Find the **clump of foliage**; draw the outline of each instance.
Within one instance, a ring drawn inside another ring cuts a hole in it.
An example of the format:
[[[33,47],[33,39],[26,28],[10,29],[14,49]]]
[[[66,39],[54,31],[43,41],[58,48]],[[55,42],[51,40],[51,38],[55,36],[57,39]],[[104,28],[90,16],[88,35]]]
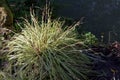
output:
[[[95,34],[94,36],[91,32],[87,32],[88,33],[84,33],[82,36],[84,44],[88,45],[92,45],[96,44],[98,40],[97,39],[95,36]]]
[[[13,80],[8,77],[7,75],[7,78],[5,74],[7,74],[1,71],[6,68],[5,65],[7,65],[6,57],[6,53],[8,49],[7,47],[6,49],[7,43],[8,41],[10,36],[11,30],[4,28],[0,28],[0,67],[1,65],[0,70],[0,80]]]
[[[4,28],[0,28],[0,64],[1,68],[0,69],[2,69],[2,67],[4,64],[3,65],[6,55],[5,57],[5,52],[9,49],[7,48],[6,47],[6,46],[10,36],[11,30]]]
[[[75,27],[76,25],[68,27],[68,26],[63,29],[64,22],[61,22],[59,19],[51,20],[51,18],[49,14],[48,14],[46,19],[46,16],[44,20],[44,17],[40,23],[37,19],[36,20],[33,14],[31,14],[31,19],[30,23],[29,21],[25,19],[24,26],[21,33],[15,34],[11,40],[8,44],[9,50],[9,52],[7,56],[9,61],[9,69],[11,70],[8,70],[11,75],[11,79],[12,78],[16,80],[75,80],[80,79],[82,80],[87,79],[87,74],[90,71],[88,66],[86,65],[90,62],[86,55],[82,54],[76,47],[76,44],[81,44],[81,41],[76,38],[77,36],[77,34],[75,32]]]

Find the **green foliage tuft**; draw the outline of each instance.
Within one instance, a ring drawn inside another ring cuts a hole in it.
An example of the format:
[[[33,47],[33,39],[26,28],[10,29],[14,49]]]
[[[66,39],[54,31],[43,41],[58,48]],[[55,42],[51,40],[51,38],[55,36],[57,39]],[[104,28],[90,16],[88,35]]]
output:
[[[94,35],[90,32],[88,32],[82,35],[82,36],[84,44],[88,45],[92,45],[96,44],[98,40],[95,36],[96,35]]]

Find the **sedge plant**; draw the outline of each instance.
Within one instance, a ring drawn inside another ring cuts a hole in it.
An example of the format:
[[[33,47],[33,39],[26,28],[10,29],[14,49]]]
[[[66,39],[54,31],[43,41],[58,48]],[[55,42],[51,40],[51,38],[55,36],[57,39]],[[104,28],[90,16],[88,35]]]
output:
[[[76,44],[81,44],[82,42],[75,37],[77,37],[77,33],[75,31],[76,24],[72,26],[67,26],[64,28],[63,29],[64,23],[64,22],[59,19],[52,20],[49,14],[47,19],[44,19],[43,17],[42,21],[38,21],[35,17],[34,14],[31,14],[31,19],[29,22],[26,18],[24,22],[24,27],[20,33],[16,33],[12,38],[11,41],[8,42],[9,52],[7,55],[9,62],[10,68],[9,72],[15,80],[80,80],[86,80],[87,78],[86,74],[90,71],[87,65],[90,62],[86,55],[82,54],[76,47]]]

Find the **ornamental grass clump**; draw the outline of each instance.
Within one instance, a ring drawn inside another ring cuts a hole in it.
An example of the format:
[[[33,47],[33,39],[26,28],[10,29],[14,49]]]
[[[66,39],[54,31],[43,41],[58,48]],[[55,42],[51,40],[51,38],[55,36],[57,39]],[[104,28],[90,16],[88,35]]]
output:
[[[87,77],[86,76],[89,71],[88,69],[87,63],[89,63],[89,59],[83,54],[79,52],[80,51],[75,48],[76,44],[80,44],[81,43],[80,40],[76,39],[77,34],[75,32],[75,26],[76,25],[64,28],[63,29],[64,23],[65,22],[58,20],[60,19],[51,20],[50,16],[49,18],[45,20],[44,19],[40,22],[35,19],[34,15],[31,14],[31,19],[30,23],[29,21],[25,19],[24,26],[22,29],[21,33],[16,33],[8,44],[9,49],[8,58],[11,68],[10,73],[11,73],[14,80],[78,80],[87,79]]]

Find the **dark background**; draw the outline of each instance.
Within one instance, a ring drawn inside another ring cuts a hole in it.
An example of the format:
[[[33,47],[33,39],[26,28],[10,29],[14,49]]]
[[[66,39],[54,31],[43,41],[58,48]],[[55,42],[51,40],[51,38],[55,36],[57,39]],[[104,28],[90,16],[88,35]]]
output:
[[[89,31],[96,35],[99,39],[101,35],[104,34],[105,39],[103,40],[107,42],[109,37],[108,37],[110,32],[111,41],[118,40],[120,40],[119,37],[120,37],[119,33],[120,34],[120,5],[120,0],[54,0],[56,4],[58,4],[60,6],[58,10],[59,17],[60,16],[65,16],[63,17],[73,18],[75,20],[80,20],[83,16],[84,18],[84,24],[81,25],[84,30]]]
[[[111,38],[111,41],[119,40],[120,41],[120,23],[120,0],[50,0],[52,4],[52,6],[54,6],[56,10],[55,10],[54,14],[58,16],[59,17],[64,17],[68,19],[77,21],[84,17],[83,23],[84,22],[78,30],[80,31],[78,32],[85,31],[89,31],[96,35],[96,37],[100,39],[101,35],[104,35],[104,41],[107,42],[108,42],[108,39]],[[18,2],[16,6],[15,7],[16,10],[19,10],[14,12],[18,15],[16,16],[23,14],[23,15],[29,13],[29,12],[26,13],[25,11],[29,10],[30,4],[32,3],[36,5],[35,1],[38,3],[36,4],[40,6],[44,4],[45,4],[45,0],[7,0],[11,3]],[[28,7],[27,9],[25,8],[26,6]],[[22,13],[20,12],[18,11],[22,11]],[[110,32],[110,36],[109,38],[109,34]],[[24,2],[26,1],[27,3]],[[25,7],[22,7],[23,6]]]

